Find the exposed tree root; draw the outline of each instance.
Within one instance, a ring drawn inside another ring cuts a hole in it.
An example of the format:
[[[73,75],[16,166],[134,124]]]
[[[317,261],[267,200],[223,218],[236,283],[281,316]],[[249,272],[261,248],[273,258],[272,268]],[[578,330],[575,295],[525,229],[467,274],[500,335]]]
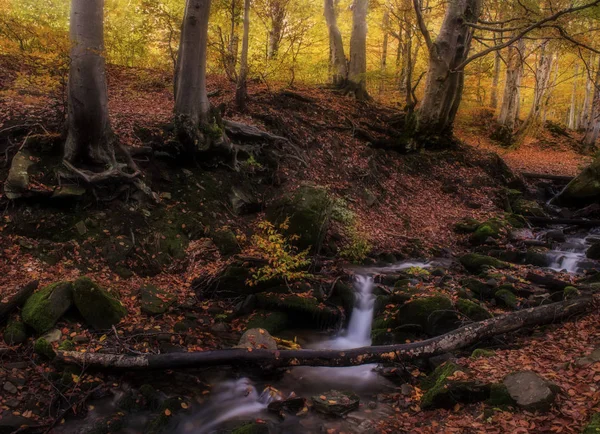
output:
[[[284,142],[288,142],[287,138],[269,133],[254,126],[230,120],[224,120],[223,122],[226,132],[233,137],[237,137],[252,140],[266,140],[275,142],[279,141]]]
[[[7,318],[10,313],[18,307],[22,306],[25,302],[33,293],[38,286],[38,281],[36,280],[27,284],[23,287],[5,303],[0,303],[0,324]]]
[[[126,369],[168,369],[192,367],[196,368],[219,365],[257,365],[264,368],[275,368],[304,365],[311,366],[350,366],[371,363],[381,363],[398,362],[429,357],[463,348],[493,336],[514,331],[524,327],[530,327],[550,323],[587,312],[595,308],[599,297],[586,296],[575,299],[514,312],[464,326],[441,336],[414,343],[393,345],[367,347],[344,350],[296,350],[232,349],[186,353],[152,354],[134,356],[128,355],[96,353],[84,353],[59,351],[55,361],[97,368]]]

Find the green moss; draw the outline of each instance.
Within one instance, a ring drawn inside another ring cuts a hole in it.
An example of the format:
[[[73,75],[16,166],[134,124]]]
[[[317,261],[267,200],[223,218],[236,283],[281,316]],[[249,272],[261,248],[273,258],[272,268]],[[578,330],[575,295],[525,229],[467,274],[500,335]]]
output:
[[[523,228],[527,226],[527,221],[521,216],[516,214],[510,213],[506,213],[505,216],[506,221],[514,228]]]
[[[48,359],[51,360],[56,356],[56,354],[51,344],[43,338],[35,340],[34,347],[34,352],[39,355]]]
[[[478,226],[477,228],[471,236],[470,241],[474,244],[482,244],[489,238],[498,239],[506,225],[506,222],[494,218],[487,221]]]
[[[415,299],[401,306],[398,310],[397,319],[398,325],[420,325],[424,331],[431,336],[436,336],[447,332],[454,329],[458,326],[458,318],[452,304],[452,301],[448,297],[438,295],[431,297]]]
[[[463,299],[459,299],[456,303],[457,310],[470,320],[475,322],[480,321],[491,318],[492,314],[486,309],[482,306],[476,303],[469,300]]]
[[[247,329],[260,328],[267,330],[271,334],[275,334],[287,328],[289,324],[289,319],[287,314],[283,312],[258,311],[251,316],[247,324]]]
[[[22,316],[24,323],[33,328],[36,332],[41,333],[45,332],[54,326],[60,317],[68,310],[72,303],[72,284],[68,282],[57,282],[47,286],[30,296],[23,307]]]
[[[495,298],[498,304],[507,308],[511,309],[515,309],[517,306],[517,299],[515,295],[511,292],[505,289],[500,289],[495,294]]]
[[[525,263],[540,267],[547,267],[551,265],[551,259],[547,256],[546,251],[542,249],[537,249],[531,248],[526,251],[524,261]]]
[[[572,286],[568,286],[564,288],[563,293],[563,297],[566,301],[567,300],[574,298],[580,295],[580,293],[578,289]]]
[[[454,225],[455,232],[460,233],[474,233],[481,224],[479,221],[473,218],[465,218],[459,222]]]
[[[258,305],[261,309],[282,311],[287,314],[291,323],[295,326],[303,328],[316,328],[321,329],[331,327],[337,325],[340,320],[340,315],[339,310],[318,302],[315,298],[296,295],[290,295],[270,293],[261,293],[256,295]]]
[[[478,348],[473,351],[471,355],[471,359],[483,358],[490,357],[495,355],[495,353],[493,350],[489,350],[483,349]]]
[[[214,243],[217,247],[222,255],[229,256],[240,252],[240,247],[237,238],[235,234],[232,230],[224,228],[212,232],[210,236]]]
[[[486,402],[490,406],[503,408],[515,405],[515,402],[510,395],[505,385],[501,383],[494,383],[490,385],[490,395]]]
[[[479,299],[485,299],[493,297],[493,289],[485,283],[477,279],[473,278],[466,278],[461,281],[462,285],[463,285],[468,289],[474,293]]]
[[[15,345],[24,343],[27,339],[27,332],[25,324],[19,321],[12,321],[7,324],[3,334],[4,342],[8,345]]]
[[[125,307],[109,293],[101,288],[89,278],[85,277],[81,277],[74,282],[73,287],[73,300],[75,305],[87,323],[96,329],[106,329],[119,322],[127,313]]]
[[[596,413],[591,417],[590,421],[585,427],[582,432],[582,434],[599,434],[600,432],[600,413]]]
[[[335,285],[330,298],[331,302],[339,306],[342,306],[347,317],[349,318],[354,306],[355,298],[355,293],[354,289],[350,285],[345,282],[338,280]]]
[[[75,348],[75,343],[71,340],[68,339],[62,342],[61,342],[58,348],[59,350],[64,351],[73,351]]]
[[[158,415],[147,424],[144,431],[146,433],[153,434],[157,434],[163,432],[173,416],[174,415],[182,411],[181,403],[184,402],[181,398],[177,397],[167,399],[161,404]],[[164,412],[169,409],[170,414],[168,417]]]
[[[541,205],[537,202],[528,200],[522,198],[518,198],[511,202],[511,206],[514,213],[520,215],[525,216],[544,217],[547,215],[545,211]]]
[[[452,376],[455,372],[463,370],[458,365],[452,362],[447,362],[439,366],[428,376],[422,380],[422,387],[426,392],[421,399],[421,408],[426,409],[434,407],[439,395],[444,394],[447,387],[447,378]]]
[[[459,261],[467,270],[473,273],[480,273],[488,267],[501,268],[505,268],[509,265],[495,258],[489,256],[473,253],[469,253],[460,257]]]
[[[248,422],[232,430],[230,434],[268,434],[269,432],[268,426],[264,423]]]
[[[175,299],[174,295],[151,284],[148,284],[141,288],[141,308],[142,312],[152,315],[157,315],[165,313],[170,306],[174,303]]]

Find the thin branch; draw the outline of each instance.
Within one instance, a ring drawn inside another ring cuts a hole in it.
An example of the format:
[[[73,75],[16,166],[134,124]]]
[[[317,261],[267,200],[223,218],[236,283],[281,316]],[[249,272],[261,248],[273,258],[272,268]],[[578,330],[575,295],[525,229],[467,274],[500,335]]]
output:
[[[424,21],[421,9],[421,4],[420,0],[413,0],[413,3],[418,25],[421,32],[425,40],[428,50],[431,51],[433,44],[431,36],[429,31]]]

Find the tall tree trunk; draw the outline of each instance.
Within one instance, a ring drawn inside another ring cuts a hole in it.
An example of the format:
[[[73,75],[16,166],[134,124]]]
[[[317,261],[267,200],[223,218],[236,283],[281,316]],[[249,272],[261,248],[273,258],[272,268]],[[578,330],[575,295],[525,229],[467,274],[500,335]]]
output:
[[[568,126],[569,129],[574,130],[578,128],[578,122],[577,124],[578,118],[576,112],[577,106],[576,108],[577,102],[577,85],[579,77],[578,78],[579,72],[579,66],[577,63],[575,66],[575,71],[573,81],[571,100],[571,104],[569,113]]]
[[[582,107],[580,122],[580,127],[586,130],[589,125],[591,108],[591,102],[593,95],[593,82],[592,78],[593,74],[592,68],[593,60],[593,55],[592,55],[589,62],[590,70],[587,70],[587,65],[585,70],[586,82],[584,100]]]
[[[72,0],[70,19],[71,58],[68,85],[68,134],[64,151],[64,159],[69,162],[81,161],[101,165],[113,165],[115,161],[113,139],[108,113],[108,97],[105,67],[104,50],[103,15],[104,0]]]
[[[206,60],[208,25],[211,0],[187,0],[183,22],[180,46],[177,64],[175,104],[175,122],[179,132],[180,138],[187,147],[199,150],[205,150],[210,146],[210,142],[200,129],[209,123],[210,105],[207,94],[206,85]]]
[[[544,42],[541,48],[538,64],[536,71],[536,80],[534,94],[534,100],[530,111],[526,119],[515,134],[517,142],[521,141],[538,126],[540,119],[540,115],[545,105],[546,100],[545,98],[549,88],[552,67],[555,58],[555,54],[549,50],[548,42]]]
[[[381,77],[379,91],[380,95],[384,90],[385,81],[386,77],[387,62],[388,42],[389,12],[386,8],[383,15],[382,24],[383,33],[382,50],[381,63],[380,67],[381,71]]]
[[[242,111],[245,110],[247,95],[248,56],[249,42],[249,33],[250,21],[249,17],[250,7],[250,0],[245,0],[244,7],[243,39],[242,42],[242,50],[240,62],[240,69],[236,91],[236,102],[238,109]]]
[[[454,120],[461,100],[464,82],[464,71],[454,69],[467,58],[471,45],[473,30],[468,24],[477,22],[481,12],[482,0],[449,0],[445,16],[437,38],[433,41],[428,41],[429,55],[429,64],[424,96],[418,111],[416,136],[427,146],[434,147],[445,146],[451,143]],[[419,7],[418,14],[420,18],[420,1],[414,0],[415,8]],[[423,22],[420,28],[426,27]]]
[[[594,82],[593,84],[594,90],[591,112],[590,117],[585,134],[582,140],[582,144],[586,150],[593,150],[594,148],[600,132],[600,57],[599,59],[599,63]]]
[[[273,0],[270,4],[270,11],[271,27],[269,31],[267,57],[269,60],[276,59],[283,34],[286,14],[286,4],[280,0]]]
[[[512,136],[519,113],[520,99],[520,87],[523,74],[525,43],[523,39],[519,39],[516,45],[508,48],[508,60],[507,64],[505,85],[503,93],[503,97],[500,111],[498,119],[498,123],[502,129],[504,129],[509,136]]]
[[[499,50],[495,52],[494,63],[491,92],[490,95],[490,108],[496,109],[498,105],[498,88],[500,72],[501,62],[501,56]]]
[[[348,80],[348,89],[349,93],[354,95],[357,99],[362,100],[369,98],[366,88],[366,47],[367,25],[366,21],[368,10],[368,4],[369,0],[354,0],[353,7],[353,24],[350,43],[350,56]]]
[[[348,63],[344,51],[342,36],[337,24],[337,14],[335,8],[334,0],[324,0],[324,13],[329,31],[331,57],[331,61],[333,72],[333,84],[336,85],[341,86],[345,84],[348,76]]]

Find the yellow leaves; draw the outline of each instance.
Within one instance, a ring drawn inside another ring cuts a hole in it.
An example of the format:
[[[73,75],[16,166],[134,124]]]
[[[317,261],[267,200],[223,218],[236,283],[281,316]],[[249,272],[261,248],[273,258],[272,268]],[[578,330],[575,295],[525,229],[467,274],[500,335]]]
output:
[[[80,378],[79,376],[75,374],[71,374],[72,379],[73,383],[78,384],[80,382]]]

